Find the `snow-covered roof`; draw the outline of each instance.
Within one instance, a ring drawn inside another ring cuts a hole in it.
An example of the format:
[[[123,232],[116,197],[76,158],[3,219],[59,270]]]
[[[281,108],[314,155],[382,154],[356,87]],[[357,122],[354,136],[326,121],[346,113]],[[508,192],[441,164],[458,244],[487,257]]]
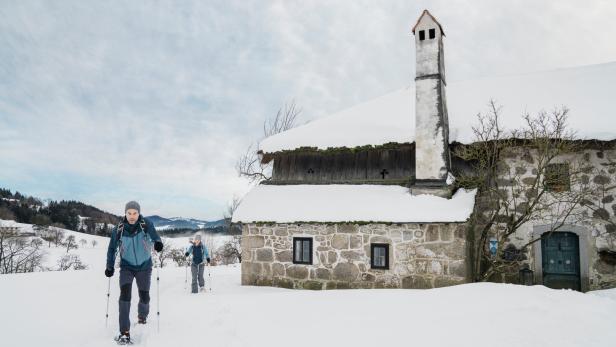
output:
[[[616,62],[525,74],[476,79],[448,83],[446,92],[450,132],[450,142],[471,143],[473,139],[471,126],[477,122],[476,115],[487,111],[488,101],[493,98],[502,107],[501,122],[508,129],[519,129],[523,124],[522,115],[527,112],[533,114],[542,110],[550,111],[556,107],[566,106],[570,109],[569,125],[581,139],[616,140],[616,99],[613,94],[616,83]],[[262,152],[269,153],[306,147],[326,149],[330,147],[354,147],[368,145],[380,145],[391,142],[402,143],[414,143],[415,123],[415,87],[407,87],[278,134],[265,139],[260,143],[259,148]]]
[[[424,223],[431,222],[462,222],[468,219],[473,210],[476,190],[468,191],[461,189],[456,192],[451,199],[442,198],[432,195],[411,195],[408,188],[389,185],[258,185],[247,194],[233,215],[233,222],[275,222],[279,223],[312,222],[389,222],[397,223],[412,222]]]

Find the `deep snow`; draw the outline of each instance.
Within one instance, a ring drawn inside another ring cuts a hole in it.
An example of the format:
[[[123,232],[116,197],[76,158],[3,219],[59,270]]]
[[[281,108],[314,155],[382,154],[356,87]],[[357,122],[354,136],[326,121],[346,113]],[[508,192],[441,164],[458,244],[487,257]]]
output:
[[[610,290],[597,295],[553,290],[540,286],[530,287],[496,284],[475,284],[430,290],[347,290],[318,292],[273,288],[240,286],[240,266],[212,267],[212,292],[193,295],[184,290],[184,268],[164,268],[160,275],[160,332],[157,332],[157,317],[154,313],[138,344],[145,346],[314,346],[385,346],[389,345],[470,346],[610,346],[616,339],[616,332],[613,328],[613,314],[616,310],[616,295]],[[105,328],[105,296],[107,281],[101,267],[92,270],[5,275],[0,278],[2,313],[0,317],[0,334],[3,346],[111,346],[117,327],[117,275],[112,278],[112,297],[109,327]],[[152,311],[156,312],[156,282],[152,286]],[[133,310],[136,306],[137,292],[133,290]]]
[[[304,222],[337,222],[360,221],[389,222],[465,222],[473,211],[476,190],[458,190],[450,200],[432,195],[411,195],[408,188],[394,185],[258,185],[247,194],[233,215],[233,222],[242,222],[246,223],[262,221],[283,223]]]
[[[616,289],[584,294],[572,291],[546,289],[542,286],[527,287],[501,284],[471,284],[431,290],[366,290],[310,291],[240,286],[240,265],[211,268],[211,293],[189,294],[185,286],[185,268],[166,267],[160,270],[160,332],[157,331],[157,291],[155,269],[151,291],[152,305],[149,323],[145,328],[132,330],[142,346],[268,346],[417,346],[560,346],[611,346],[616,339],[616,331],[613,326],[616,309]],[[0,346],[114,346],[113,338],[117,331],[118,274],[112,278],[109,326],[105,327],[106,292],[108,281],[103,275],[107,242],[103,242],[93,249],[79,248],[78,254],[87,254],[90,270],[0,275]],[[131,319],[136,320],[137,288],[133,285],[133,308]],[[176,247],[188,240],[175,239]]]

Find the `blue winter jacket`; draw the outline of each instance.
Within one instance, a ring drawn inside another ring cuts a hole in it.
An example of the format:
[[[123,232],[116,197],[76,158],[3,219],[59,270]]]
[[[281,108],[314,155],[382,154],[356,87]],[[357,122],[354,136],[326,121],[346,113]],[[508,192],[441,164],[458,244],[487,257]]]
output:
[[[121,261],[120,262],[120,268],[135,271],[141,271],[151,268],[153,263],[151,258],[152,246],[154,242],[162,240],[157,233],[152,222],[141,216],[136,223],[136,227],[132,227],[124,217],[123,224],[124,224],[122,235],[119,235],[118,226],[116,226],[112,232],[107,253],[107,268],[110,269],[114,267],[116,252],[119,249]],[[145,221],[145,230],[142,229],[140,221]],[[134,229],[132,233],[130,229]]]
[[[209,253],[207,248],[201,241],[199,245],[200,246],[191,245],[186,252],[193,255],[193,264],[201,264],[204,260],[205,259],[209,258]]]

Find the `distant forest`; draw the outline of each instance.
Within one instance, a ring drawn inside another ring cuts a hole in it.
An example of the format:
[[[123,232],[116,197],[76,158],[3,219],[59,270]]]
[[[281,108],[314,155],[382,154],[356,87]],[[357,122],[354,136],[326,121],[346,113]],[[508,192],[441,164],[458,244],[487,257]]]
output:
[[[50,225],[75,231],[85,232],[89,234],[106,235],[110,232],[112,227],[120,221],[120,217],[81,202],[72,200],[66,201],[51,201],[45,204],[38,198],[24,195],[17,191],[14,193],[7,189],[0,188],[0,219],[16,220],[16,222],[46,226]],[[79,216],[88,217],[80,227]],[[101,225],[106,224],[110,225],[107,229]]]
[[[0,188],[0,219],[13,220],[17,222],[45,226],[53,226],[94,235],[109,236],[113,228],[120,221],[121,217],[101,210],[97,208],[78,201],[51,201],[45,204],[38,198],[25,195],[19,192],[12,193],[9,189]],[[225,223],[225,225],[209,228],[199,229],[204,232],[213,233],[241,234],[241,230],[236,226]],[[182,228],[180,229],[173,229],[159,230],[160,234],[169,237],[191,235],[199,230]],[[80,224],[79,216],[88,218]]]
[[[241,235],[241,229],[239,226],[232,224],[228,225],[224,225],[208,228],[196,229],[184,228],[168,229],[158,230],[158,233],[162,236],[173,237],[188,236],[192,236],[195,232],[200,231],[208,233],[218,234]]]

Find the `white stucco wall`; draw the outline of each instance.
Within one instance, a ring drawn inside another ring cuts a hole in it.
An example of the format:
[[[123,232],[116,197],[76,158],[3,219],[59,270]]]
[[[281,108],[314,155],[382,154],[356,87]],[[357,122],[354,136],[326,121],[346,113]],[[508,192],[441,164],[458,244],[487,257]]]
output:
[[[439,95],[440,81],[437,79],[425,79],[416,81],[416,99],[415,118],[416,126],[415,130],[416,152],[416,179],[444,179],[447,174],[447,167],[443,155],[443,151],[447,150],[444,139],[444,124],[441,120],[440,112],[439,108],[440,104]]]
[[[424,14],[421,18],[415,30],[416,56],[416,73],[415,130],[416,154],[416,179],[421,180],[442,180],[447,176],[448,162],[448,157],[445,153],[448,149],[448,122],[446,112],[445,85],[441,82],[445,77],[439,74],[444,74],[442,54],[442,33],[437,23],[428,15]],[[435,39],[429,39],[429,29],[435,29]],[[418,33],[425,30],[425,40],[420,40]]]
[[[439,56],[439,48],[441,48],[442,34],[437,23],[434,22],[430,16],[424,14],[415,30],[416,60],[416,76],[418,77],[435,74],[439,73],[439,66],[441,59]],[[425,30],[426,39],[420,42],[419,33],[421,30]],[[429,39],[429,29],[435,29],[435,39]]]

